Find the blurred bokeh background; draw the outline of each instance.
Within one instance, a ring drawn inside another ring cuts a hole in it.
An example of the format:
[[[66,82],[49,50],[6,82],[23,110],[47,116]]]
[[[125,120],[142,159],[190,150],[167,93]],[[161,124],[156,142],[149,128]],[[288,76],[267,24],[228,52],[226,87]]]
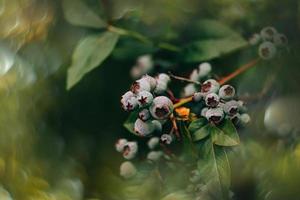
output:
[[[129,37],[122,37],[111,55],[98,67],[89,73],[70,90],[66,89],[67,70],[70,65],[72,53],[78,41],[87,35],[100,30],[72,25],[65,20],[61,0],[0,0],[0,166],[0,199],[14,199],[18,200],[69,199],[75,200],[88,199],[122,199],[122,181],[119,176],[119,166],[122,158],[114,149],[114,143],[118,137],[130,136],[122,126],[127,114],[121,110],[119,100],[131,83],[130,70],[138,56],[151,53],[158,62],[157,71],[173,71],[184,76],[200,63],[183,59],[175,52],[157,48]],[[271,0],[156,0],[149,1],[132,0],[85,0],[86,5],[105,20],[115,25],[138,32],[157,42],[168,42],[181,49],[185,44],[206,36],[200,36],[198,21],[204,19],[213,19],[225,24],[246,38],[266,26],[274,26],[289,38],[289,51],[273,61],[264,62],[230,82],[236,86],[239,94],[247,103],[252,120],[248,127],[240,131],[242,143],[240,147],[236,148],[230,158],[232,165],[232,189],[236,199],[300,199],[300,145],[298,145],[300,130],[300,98],[299,94],[300,68],[300,2],[296,0],[275,1]],[[210,61],[216,74],[222,77],[249,60],[256,55],[255,49],[244,49]]]

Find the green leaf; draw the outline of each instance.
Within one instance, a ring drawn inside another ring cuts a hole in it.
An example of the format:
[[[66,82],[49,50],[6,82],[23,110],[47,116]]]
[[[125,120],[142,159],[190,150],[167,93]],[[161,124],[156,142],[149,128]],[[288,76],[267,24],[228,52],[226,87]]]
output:
[[[236,129],[232,122],[230,120],[226,120],[221,124],[220,129],[216,127],[212,127],[211,129],[211,133],[214,144],[222,146],[235,146],[239,144],[240,142],[238,134]]]
[[[109,32],[103,32],[105,33],[94,35],[90,35],[81,40],[76,47],[72,57],[72,64],[68,70],[67,83],[67,89],[69,89],[82,79],[83,76],[90,71],[98,66],[110,55],[116,44],[118,40],[119,36],[118,34]]]
[[[210,124],[208,124],[204,126],[196,131],[192,134],[193,136],[193,141],[198,141],[203,139],[209,135],[210,133]]]
[[[188,128],[191,133],[193,140],[194,141],[198,141],[205,138],[205,137],[209,135],[209,124],[207,124],[207,120],[204,118],[200,118],[191,122]]]
[[[182,156],[185,161],[193,161],[193,162],[198,158],[197,151],[194,145],[192,137],[190,132],[184,123],[185,122],[180,122],[179,127],[182,134],[183,145],[183,149]]]
[[[190,43],[185,48],[184,55],[184,60],[188,62],[198,62],[210,60],[231,53],[240,49],[248,45],[248,42],[238,33],[232,30],[228,27],[219,22],[212,20],[205,20],[198,24],[199,28],[197,30],[199,34],[199,39]]]
[[[207,124],[207,120],[204,118],[200,118],[191,122],[188,128],[190,132],[194,132],[198,130]]]
[[[226,133],[222,130],[215,126],[211,126],[210,132],[212,139],[213,143],[220,146],[235,146],[239,144],[239,140],[236,136],[235,132],[226,132]],[[231,126],[230,128],[232,128]],[[233,131],[232,129],[231,131]]]
[[[124,122],[123,126],[130,132],[136,135],[138,134],[134,131],[134,126],[135,122],[138,117],[138,115],[139,111],[134,111],[132,112],[131,112],[129,116],[125,122]]]
[[[228,136],[234,140],[238,143],[240,143],[240,141],[239,136],[234,124],[233,124],[231,120],[227,119],[224,121],[225,122],[221,124],[220,128],[224,133],[224,134]]]
[[[66,20],[70,23],[74,25],[87,27],[96,28],[102,28],[106,26],[106,23],[80,0],[63,0],[62,4],[64,12],[64,16]]]
[[[202,158],[198,162],[198,169],[202,177],[203,181],[210,185],[213,190],[214,195],[218,198],[215,199],[228,199],[229,190],[230,184],[231,171],[229,163],[226,152],[223,147],[220,147],[213,144],[212,138],[210,138],[201,143],[201,152]]]

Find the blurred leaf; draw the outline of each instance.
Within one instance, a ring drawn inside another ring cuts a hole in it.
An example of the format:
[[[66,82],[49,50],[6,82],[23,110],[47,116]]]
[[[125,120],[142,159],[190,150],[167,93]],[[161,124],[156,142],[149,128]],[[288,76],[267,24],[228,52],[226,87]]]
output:
[[[134,111],[130,113],[129,117],[127,119],[124,123],[123,126],[130,132],[136,135],[137,134],[134,130],[134,126],[135,122],[138,117],[139,109],[138,111]]]
[[[212,20],[202,20],[198,25],[199,28],[197,30],[199,33],[199,40],[192,42],[185,47],[184,60],[188,62],[198,62],[205,61],[219,57],[245,47],[248,43],[240,34],[232,30],[228,27],[219,22]]]
[[[63,4],[62,4],[64,12],[65,19],[70,23],[74,25],[87,27],[96,28],[102,28],[106,26],[106,23],[80,0],[63,0]]]
[[[75,85],[79,81],[80,81],[83,76],[90,71],[101,64],[111,53],[115,46],[118,40],[119,35],[114,33],[108,32],[103,32],[105,33],[94,35],[90,35],[81,40],[78,44],[73,54],[71,67],[68,69],[67,84],[67,89],[69,89]]]
[[[141,180],[133,184],[129,182],[126,182],[126,186],[125,184],[122,191],[124,197],[126,197],[123,199],[142,199],[147,200],[158,199],[160,195],[161,188],[161,184],[159,178],[158,178],[156,173],[153,171]]]
[[[225,120],[224,123],[221,124],[220,128],[213,126],[210,127],[210,131],[212,139],[214,144],[222,146],[235,146],[239,144],[240,142],[238,134],[236,129],[231,120]]]
[[[219,196],[217,199],[227,199],[229,191],[230,183],[230,167],[226,152],[223,147],[220,147],[213,144],[212,137],[204,141],[206,142],[201,143],[201,151],[202,159],[199,160],[198,165],[199,172],[202,177],[203,181],[210,185],[213,185],[214,191],[215,196]]]
[[[202,39],[206,39],[215,38],[215,39],[228,37],[233,35],[234,36],[240,36],[238,35],[240,34],[233,30],[228,26],[219,21],[215,20],[207,19],[203,19],[196,23],[194,28],[198,31],[196,33],[198,37]]]
[[[193,199],[192,196],[188,194],[184,191],[176,191],[178,192],[174,192],[167,195],[160,200],[189,200]]]

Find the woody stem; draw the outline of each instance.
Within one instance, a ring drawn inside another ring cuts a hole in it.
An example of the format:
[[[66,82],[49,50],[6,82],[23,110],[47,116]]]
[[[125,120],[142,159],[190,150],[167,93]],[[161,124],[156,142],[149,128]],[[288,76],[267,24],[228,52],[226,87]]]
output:
[[[169,76],[173,78],[174,79],[187,82],[197,84],[197,85],[201,85],[201,83],[197,81],[190,80],[190,79],[178,76],[174,75],[170,72],[169,71]]]

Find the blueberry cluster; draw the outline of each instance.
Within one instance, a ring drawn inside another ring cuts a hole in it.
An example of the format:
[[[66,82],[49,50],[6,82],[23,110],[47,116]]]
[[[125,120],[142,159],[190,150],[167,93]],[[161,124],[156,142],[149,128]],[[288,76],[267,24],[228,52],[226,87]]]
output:
[[[282,49],[282,48],[287,46],[288,41],[287,37],[283,34],[278,32],[274,27],[266,27],[262,29],[260,33],[256,33],[250,38],[249,43],[252,45],[259,45],[258,52],[259,56],[263,59],[268,60],[272,58],[278,53],[278,49]]]
[[[170,78],[167,74],[161,73],[156,78],[146,75],[136,81],[132,84],[131,89],[122,96],[121,101],[122,106],[125,111],[139,111],[138,116],[135,122],[134,126],[134,130],[138,136],[147,136],[151,135],[155,131],[162,131],[162,125],[168,117],[172,114],[173,110],[173,103],[168,97],[161,95],[166,92]]]
[[[200,102],[204,105],[201,111],[201,116],[206,118],[210,122],[215,124],[219,124],[224,119],[228,119],[232,120],[235,124],[240,123],[245,124],[249,122],[250,118],[248,114],[244,113],[246,109],[243,102],[241,101],[234,100],[235,96],[235,88],[230,85],[225,85],[221,86],[216,80],[212,79],[208,79],[202,83],[201,87],[199,92],[194,93],[193,100],[196,102]]]
[[[192,81],[196,82],[200,81],[205,78],[207,78],[210,73],[212,68],[210,64],[206,62],[204,63],[199,64],[198,68],[194,69],[190,75],[189,79]],[[189,83],[191,84],[187,84],[184,89],[182,95],[183,97],[187,97],[193,95],[196,91],[197,93],[197,86],[193,83]]]

